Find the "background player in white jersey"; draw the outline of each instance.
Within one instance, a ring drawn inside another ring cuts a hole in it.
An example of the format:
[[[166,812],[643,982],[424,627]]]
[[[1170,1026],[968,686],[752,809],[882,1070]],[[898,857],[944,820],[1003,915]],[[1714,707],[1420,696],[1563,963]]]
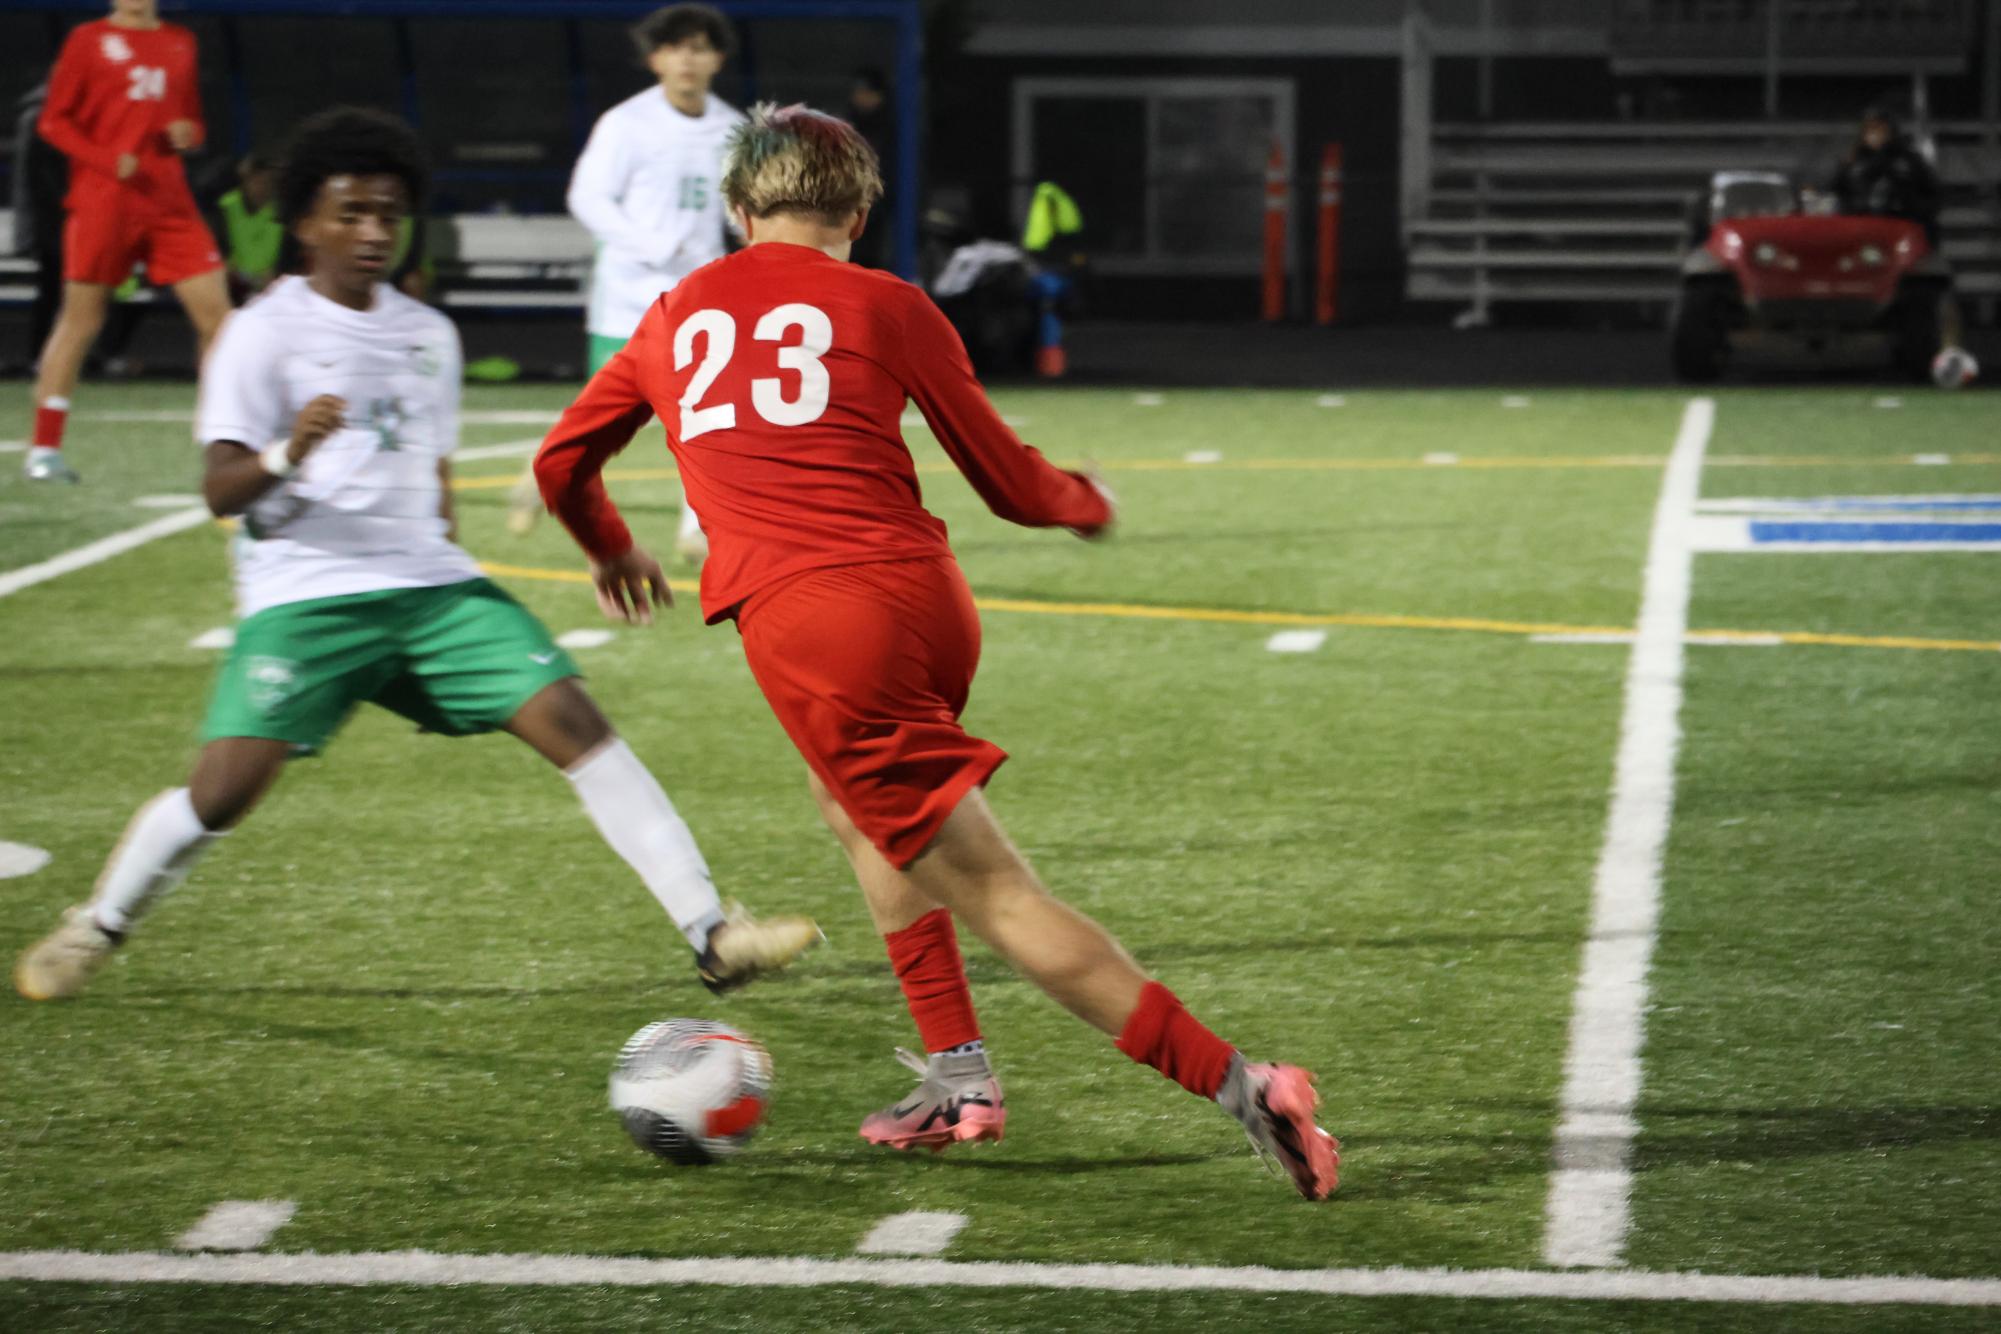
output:
[[[204,368],[196,440],[205,447],[204,495],[214,513],[243,519],[234,555],[241,622],[213,693],[200,753],[187,786],[163,792],[140,810],[112,854],[92,897],[16,964],[17,990],[36,1001],[76,995],[149,904],[179,881],[214,840],[239,822],[276,781],[288,756],[321,748],[359,702],[374,702],[448,737],[505,729],[561,768],[605,839],[638,873],[688,939],[705,983],[720,991],[792,961],[819,937],[810,920],[725,914],[694,839],[659,786],[580,687],[575,666],[534,617],[488,579],[453,538],[449,456],[457,446],[461,348],[452,323],[385,283],[400,223],[421,199],[426,176],[414,134],[384,113],[343,107],[303,124],[280,172],[277,206],[297,268],[228,321]],[[666,591],[659,564],[635,555],[602,566],[608,585],[643,611]]]
[[[718,187],[727,143],[744,115],[712,94],[711,87],[734,44],[734,31],[721,13],[706,4],[675,4],[649,14],[631,30],[640,55],[659,83],[612,107],[599,118],[576,165],[567,196],[568,209],[598,240],[587,308],[589,371],[593,376],[626,343],[653,302],[690,273],[726,253],[726,219]],[[517,533],[529,532],[544,508],[531,468],[516,487],[510,504],[509,527]],[[675,549],[687,560],[699,564],[708,550],[694,509],[684,501]]]

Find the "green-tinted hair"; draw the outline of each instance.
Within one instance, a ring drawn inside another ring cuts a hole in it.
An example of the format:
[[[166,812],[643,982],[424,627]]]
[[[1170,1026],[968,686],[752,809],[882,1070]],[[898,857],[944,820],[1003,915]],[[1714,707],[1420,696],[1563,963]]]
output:
[[[721,188],[728,204],[756,219],[779,213],[802,214],[833,225],[876,203],[884,189],[876,153],[859,131],[842,119],[797,104],[783,107],[765,103],[755,106],[729,142]]]

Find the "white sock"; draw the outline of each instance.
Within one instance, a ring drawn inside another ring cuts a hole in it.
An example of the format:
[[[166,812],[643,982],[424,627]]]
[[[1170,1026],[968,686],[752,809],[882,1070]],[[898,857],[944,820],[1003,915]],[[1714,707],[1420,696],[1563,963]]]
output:
[[[698,954],[706,948],[709,932],[725,920],[707,865],[693,837],[660,785],[622,739],[614,737],[566,772],[585,809],[608,844],[635,870]]]
[[[702,536],[703,532],[699,517],[684,494],[680,514],[677,540],[685,539],[691,536]]]
[[[97,925],[114,934],[125,933],[155,899],[175,887],[189,872],[212,843],[224,834],[206,830],[194,811],[188,789],[180,788],[164,792],[138,810],[108,861],[90,903]]]

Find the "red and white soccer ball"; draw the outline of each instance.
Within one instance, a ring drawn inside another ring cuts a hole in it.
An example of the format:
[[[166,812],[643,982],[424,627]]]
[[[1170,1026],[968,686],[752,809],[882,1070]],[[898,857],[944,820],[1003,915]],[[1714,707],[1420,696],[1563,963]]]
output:
[[[672,1162],[685,1165],[714,1163],[735,1156],[745,1148],[765,1118],[772,1090],[772,1060],[763,1046],[737,1029],[711,1021],[677,1018],[648,1024],[633,1035],[617,1056],[610,1082],[610,1102],[636,1145]]]
[[[1934,383],[1940,388],[1950,390],[1964,387],[1972,382],[1979,373],[1978,363],[1973,356],[1962,348],[1952,347],[1940,351],[1931,363],[1931,375]]]

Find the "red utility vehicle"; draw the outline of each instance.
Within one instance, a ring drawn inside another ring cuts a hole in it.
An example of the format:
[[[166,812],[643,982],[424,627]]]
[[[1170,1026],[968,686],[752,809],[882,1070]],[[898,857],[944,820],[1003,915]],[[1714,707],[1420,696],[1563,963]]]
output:
[[[1706,381],[1718,378],[1734,351],[1788,344],[1817,354],[1867,338],[1887,351],[1898,371],[1925,380],[1940,345],[1940,307],[1951,286],[1951,271],[1917,222],[1891,217],[1803,212],[1790,180],[1774,173],[1719,173],[1692,229],[1693,247],[1682,264],[1679,294],[1670,320],[1672,367],[1683,380]]]

